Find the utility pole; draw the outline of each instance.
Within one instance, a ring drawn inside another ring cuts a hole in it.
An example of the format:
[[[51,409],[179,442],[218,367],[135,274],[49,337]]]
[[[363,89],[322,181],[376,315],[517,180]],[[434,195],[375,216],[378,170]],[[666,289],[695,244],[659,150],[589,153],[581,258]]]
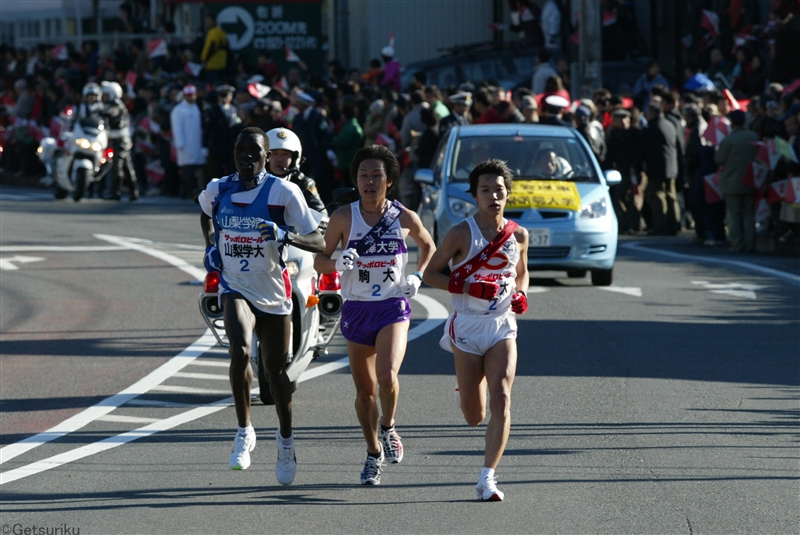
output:
[[[591,98],[593,90],[602,87],[602,48],[600,7],[601,3],[596,0],[581,0],[580,20],[579,75],[580,79],[579,92],[579,98]]]
[[[350,65],[349,51],[349,21],[348,0],[336,0],[336,58],[346,67]]]

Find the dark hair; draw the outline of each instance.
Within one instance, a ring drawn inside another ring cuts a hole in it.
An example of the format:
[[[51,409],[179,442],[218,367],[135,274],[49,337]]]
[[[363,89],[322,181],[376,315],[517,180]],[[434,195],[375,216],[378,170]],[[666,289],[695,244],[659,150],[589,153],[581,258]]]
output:
[[[434,111],[431,108],[427,107],[420,110],[420,119],[422,123],[429,127],[434,127],[438,122],[438,117]]]
[[[505,161],[497,159],[490,159],[479,162],[469,175],[469,192],[473,197],[477,196],[477,190],[479,177],[487,174],[498,175],[502,177],[507,191],[510,193],[513,179],[513,174]]]
[[[564,89],[563,86],[561,77],[557,75],[552,75],[548,77],[545,83],[545,92],[555,92]]]
[[[545,48],[541,48],[538,53],[537,57],[540,63],[546,63],[550,61],[550,54]]]
[[[410,94],[412,104],[416,105],[421,103],[425,101],[424,94],[421,90],[415,90]]]
[[[255,127],[246,127],[241,131],[237,137],[237,144],[239,138],[244,135],[251,135],[260,138],[260,142],[261,142],[265,151],[269,151],[269,142],[268,138],[265,133],[261,128]]]
[[[400,169],[399,164],[395,156],[387,147],[380,145],[372,145],[359,149],[356,153],[351,163],[350,174],[353,180],[357,180],[358,171],[360,166],[363,161],[372,159],[382,161],[387,176],[388,186],[387,193],[396,185],[400,177]]]

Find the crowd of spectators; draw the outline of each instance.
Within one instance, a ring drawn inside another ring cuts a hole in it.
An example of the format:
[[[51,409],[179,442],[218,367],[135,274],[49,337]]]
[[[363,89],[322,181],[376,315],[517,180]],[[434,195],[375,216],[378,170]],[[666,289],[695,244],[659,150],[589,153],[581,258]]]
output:
[[[165,54],[152,57],[141,39],[113,49],[89,42],[62,55],[44,44],[30,51],[0,46],[0,120],[4,172],[29,177],[44,174],[34,152],[38,142],[59,117],[60,111],[81,101],[81,90],[87,81],[118,81],[125,90],[124,100],[132,119],[134,142],[133,161],[142,194],[191,197],[193,189],[218,176],[235,171],[231,160],[233,142],[241,129],[254,125],[266,131],[281,126],[294,129],[303,144],[303,172],[316,180],[323,200],[329,203],[334,188],[350,184],[349,162],[357,148],[375,143],[386,145],[397,154],[404,170],[399,196],[410,207],[419,201],[420,192],[412,179],[415,168],[429,167],[439,140],[455,125],[507,122],[563,124],[575,127],[585,137],[604,169],[619,169],[624,181],[612,192],[622,233],[675,234],[682,228],[695,230],[698,243],[714,246],[725,245],[726,203],[756,215],[743,221],[784,240],[800,240],[798,205],[770,192],[771,185],[800,175],[800,170],[789,154],[763,162],[761,147],[755,144],[751,159],[765,164],[767,172],[743,192],[725,187],[726,182],[751,180],[751,174],[732,178],[717,170],[724,162],[716,155],[725,135],[739,129],[750,130],[774,157],[777,138],[800,155],[800,83],[777,84],[757,75],[751,53],[759,48],[743,43],[736,51],[737,64],[728,68],[720,47],[710,47],[704,69],[692,67],[681,84],[663,77],[654,61],[629,93],[615,94],[600,87],[590,99],[575,99],[563,85],[570,67],[549,44],[541,49],[530,86],[507,92],[491,80],[475,80],[442,89],[417,80],[400,88],[400,66],[392,47],[385,47],[364,73],[331,60],[326,73],[312,73],[299,61],[283,73],[266,52],[251,64],[226,52],[223,33],[208,16],[205,35],[186,45],[169,44]],[[202,130],[201,147],[187,157],[185,147],[175,147],[175,116],[196,118],[185,106],[196,106]],[[752,243],[740,240],[732,244],[733,250],[752,250]],[[730,195],[746,195],[754,202],[740,203]],[[542,34],[548,44],[557,36]],[[744,110],[730,115],[740,103]]]

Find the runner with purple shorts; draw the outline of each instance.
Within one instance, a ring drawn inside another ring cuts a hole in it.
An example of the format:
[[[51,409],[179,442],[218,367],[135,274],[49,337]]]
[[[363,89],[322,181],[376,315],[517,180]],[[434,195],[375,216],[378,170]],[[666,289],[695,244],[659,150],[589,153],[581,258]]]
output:
[[[408,299],[416,295],[422,280],[422,273],[436,248],[432,239],[423,226],[417,214],[398,203],[387,201],[387,193],[399,180],[399,163],[386,147],[373,145],[361,149],[356,153],[351,166],[352,176],[356,177],[361,200],[341,208],[332,214],[325,236],[325,249],[315,257],[315,269],[321,273],[342,272],[342,291],[345,301],[342,312],[342,333],[347,341],[350,366],[356,389],[356,413],[367,443],[367,460],[360,476],[361,484],[380,485],[383,460],[397,464],[403,457],[403,447],[395,428],[395,416],[399,394],[398,373],[405,355],[411,309]],[[410,236],[420,249],[416,271],[407,275],[407,257],[406,236]],[[343,251],[336,260],[330,258],[341,244]]]

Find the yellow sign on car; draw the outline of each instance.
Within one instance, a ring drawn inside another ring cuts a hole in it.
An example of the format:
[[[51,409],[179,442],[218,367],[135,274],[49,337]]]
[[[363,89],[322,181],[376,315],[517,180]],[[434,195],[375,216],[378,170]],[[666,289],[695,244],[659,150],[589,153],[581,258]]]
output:
[[[580,196],[575,182],[546,180],[521,180],[512,182],[514,183],[505,209],[535,208],[547,208],[579,211],[580,206]]]

